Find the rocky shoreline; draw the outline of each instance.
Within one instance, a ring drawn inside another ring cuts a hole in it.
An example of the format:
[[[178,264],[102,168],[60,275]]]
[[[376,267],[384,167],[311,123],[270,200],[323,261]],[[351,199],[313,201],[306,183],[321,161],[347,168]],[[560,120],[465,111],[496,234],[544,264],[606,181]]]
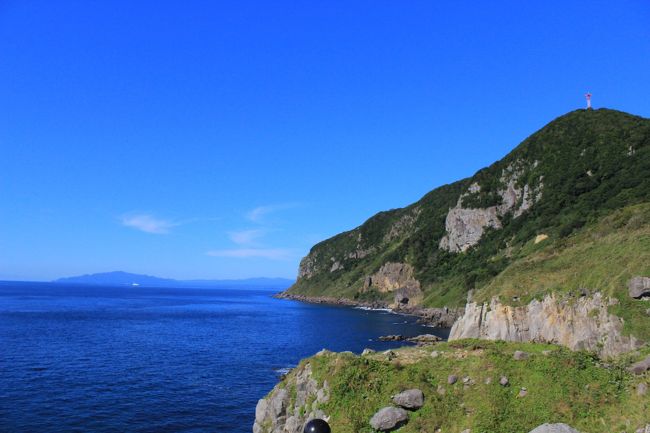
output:
[[[394,313],[409,315],[418,317],[418,322],[428,326],[443,328],[451,328],[456,320],[462,316],[464,312],[464,308],[424,308],[416,306],[408,307],[392,308],[385,302],[377,301],[371,302],[357,301],[346,298],[341,298],[322,296],[311,297],[311,296],[293,294],[281,292],[273,296],[278,299],[289,299],[307,303],[366,308],[371,309],[380,309],[389,310]]]

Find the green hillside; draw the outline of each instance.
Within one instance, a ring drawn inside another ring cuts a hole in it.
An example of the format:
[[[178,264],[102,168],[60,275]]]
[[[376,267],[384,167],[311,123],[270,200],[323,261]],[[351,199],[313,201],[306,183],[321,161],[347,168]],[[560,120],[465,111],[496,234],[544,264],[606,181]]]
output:
[[[375,300],[392,301],[392,292],[379,290],[367,281],[387,263],[407,264],[422,293],[422,303],[427,306],[459,306],[464,304],[468,290],[474,290],[476,299],[487,299],[494,294],[508,294],[506,302],[516,296],[522,302],[550,290],[570,291],[580,288],[604,291],[624,300],[625,283],[631,276],[650,274],[650,153],[650,120],[614,110],[577,110],[560,117],[526,139],[503,159],[467,178],[435,189],[410,206],[377,214],[358,227],[315,245],[302,263],[298,280],[287,293],[314,296],[333,296],[366,301]],[[478,228],[482,233],[477,241],[469,239]],[[624,315],[632,317],[641,312],[627,311]],[[537,235],[549,237],[535,244]],[[479,220],[478,227],[464,226]],[[633,320],[625,326],[635,327]],[[458,238],[465,244],[454,244]]]

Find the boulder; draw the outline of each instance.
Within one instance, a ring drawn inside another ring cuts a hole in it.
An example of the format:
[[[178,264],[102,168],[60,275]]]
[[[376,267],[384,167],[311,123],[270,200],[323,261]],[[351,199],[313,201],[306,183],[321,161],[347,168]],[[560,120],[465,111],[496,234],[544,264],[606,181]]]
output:
[[[647,394],[648,388],[647,384],[643,382],[637,386],[637,395],[641,396],[645,396]]]
[[[521,351],[518,350],[514,352],[513,358],[516,360],[524,360],[528,359],[529,355],[528,353]]]
[[[365,348],[361,354],[362,356],[366,356],[375,353],[375,351],[373,349]]]
[[[500,379],[499,383],[503,386],[507,386],[509,385],[509,381],[507,377],[506,376],[502,376]]]
[[[528,433],[581,433],[566,424],[561,423],[555,424],[550,424],[546,423],[537,427]]]
[[[639,276],[631,279],[628,284],[629,294],[632,298],[640,299],[644,297],[650,297],[650,277],[643,277]]]
[[[370,424],[373,429],[380,431],[390,431],[399,428],[407,422],[408,418],[408,413],[403,409],[390,406],[388,407],[384,407],[374,414],[370,421]]]
[[[525,397],[528,393],[527,389],[524,387],[523,386],[520,390],[520,392],[518,394],[519,397]]]
[[[642,428],[637,429],[635,433],[650,433],[650,424],[648,424],[644,427],[640,427]]]
[[[643,360],[633,364],[628,368],[629,371],[633,373],[638,375],[642,374],[648,370],[650,370],[650,355]]]
[[[416,410],[422,407],[424,403],[424,395],[422,391],[418,389],[408,389],[392,397],[393,403],[406,409]]]
[[[449,375],[448,378],[448,384],[452,385],[456,383],[458,379],[459,378],[455,375]]]

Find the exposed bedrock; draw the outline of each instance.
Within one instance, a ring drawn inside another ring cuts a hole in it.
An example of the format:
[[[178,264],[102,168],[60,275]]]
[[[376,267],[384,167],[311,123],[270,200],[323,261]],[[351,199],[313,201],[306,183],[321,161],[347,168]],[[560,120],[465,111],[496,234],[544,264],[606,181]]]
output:
[[[516,161],[503,170],[500,180],[501,188],[496,192],[501,200],[501,204],[482,208],[468,206],[465,202],[473,195],[481,193],[482,187],[477,183],[471,184],[466,192],[460,195],[454,208],[449,209],[445,222],[446,235],[440,240],[439,248],[455,253],[464,252],[479,242],[487,229],[502,229],[501,217],[511,212],[514,218],[519,217],[531,208],[541,197],[543,185],[541,176],[536,187],[532,187],[527,184],[520,186],[518,181],[524,172],[524,161]]]
[[[381,293],[392,292],[396,290],[404,288],[413,289],[420,289],[420,283],[414,277],[414,270],[412,266],[405,263],[396,263],[388,262],[383,265],[376,273],[366,278],[362,290],[363,291],[374,289]]]
[[[449,209],[445,224],[447,233],[440,242],[440,248],[452,252],[464,252],[472,246],[478,243],[486,229],[491,228],[498,229],[502,227],[498,217],[496,207],[492,207],[483,209],[467,209],[460,207]]]
[[[327,418],[326,414],[319,407],[329,400],[329,387],[326,381],[321,387],[312,376],[311,366],[307,364],[298,368],[291,376],[286,379],[286,383],[281,383],[276,386],[267,397],[259,400],[256,407],[253,433],[302,433],[305,424],[310,420],[316,418]]]
[[[469,338],[523,342],[528,341],[553,343],[566,346],[573,350],[587,350],[596,352],[603,357],[612,357],[639,347],[641,343],[634,338],[622,335],[623,320],[607,312],[609,306],[617,302],[596,292],[592,297],[587,296],[576,299],[559,297],[553,294],[546,296],[542,301],[534,300],[525,306],[515,307],[502,304],[495,298],[489,303],[480,304],[471,302],[466,305],[464,315],[453,324],[449,340]]]

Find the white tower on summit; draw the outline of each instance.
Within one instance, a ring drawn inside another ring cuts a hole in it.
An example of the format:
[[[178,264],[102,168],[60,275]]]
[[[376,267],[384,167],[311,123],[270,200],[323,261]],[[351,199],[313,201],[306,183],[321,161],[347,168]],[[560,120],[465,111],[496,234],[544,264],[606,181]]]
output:
[[[588,92],[588,93],[585,94],[586,99],[587,103],[587,108],[588,110],[592,109],[591,102],[591,98],[592,94]]]

